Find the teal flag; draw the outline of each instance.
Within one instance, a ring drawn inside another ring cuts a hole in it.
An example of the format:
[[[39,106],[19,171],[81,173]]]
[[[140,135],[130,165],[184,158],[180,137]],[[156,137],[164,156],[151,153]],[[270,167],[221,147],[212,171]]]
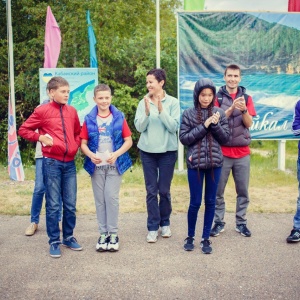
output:
[[[95,48],[96,42],[96,40],[94,32],[90,18],[90,13],[88,9],[87,14],[88,34],[89,41],[90,57],[90,67],[93,68],[97,68],[98,66],[96,54]]]
[[[184,10],[191,11],[199,11],[204,10],[204,6],[205,0],[184,0]]]

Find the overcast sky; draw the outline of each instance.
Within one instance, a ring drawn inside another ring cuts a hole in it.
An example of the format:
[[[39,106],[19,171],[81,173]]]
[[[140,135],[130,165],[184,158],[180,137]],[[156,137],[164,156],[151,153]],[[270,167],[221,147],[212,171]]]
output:
[[[288,10],[288,0],[205,0],[205,9],[210,11],[214,10],[219,11],[262,11],[285,12],[289,11]]]

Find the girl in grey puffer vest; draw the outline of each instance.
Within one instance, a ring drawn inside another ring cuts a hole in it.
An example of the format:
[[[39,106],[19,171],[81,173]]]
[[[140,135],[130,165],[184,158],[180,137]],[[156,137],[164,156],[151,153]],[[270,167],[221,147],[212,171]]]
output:
[[[187,147],[187,156],[186,160],[188,169],[188,177],[190,192],[190,203],[188,213],[188,236],[185,241],[184,250],[191,251],[194,247],[194,242],[195,230],[198,212],[201,205],[202,197],[202,190],[205,190],[204,201],[205,199],[205,205],[204,224],[201,243],[200,244],[203,253],[211,253],[212,251],[210,244],[209,236],[214,216],[217,186],[219,181],[223,161],[223,157],[220,145],[226,143],[229,137],[229,130],[228,123],[224,110],[213,106],[216,94],[216,88],[212,81],[204,78],[199,80],[196,84],[194,90],[194,107],[188,109],[183,112],[179,136],[181,143]],[[205,189],[202,186],[205,177]]]

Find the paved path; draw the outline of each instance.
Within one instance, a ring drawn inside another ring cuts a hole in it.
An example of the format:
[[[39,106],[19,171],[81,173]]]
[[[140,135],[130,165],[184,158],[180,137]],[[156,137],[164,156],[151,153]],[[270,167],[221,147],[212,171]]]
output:
[[[253,234],[251,238],[242,237],[234,229],[234,214],[227,214],[226,230],[218,237],[212,238],[213,254],[209,255],[202,254],[199,245],[199,237],[196,242],[197,248],[192,252],[185,252],[182,247],[187,228],[186,214],[174,214],[171,219],[173,236],[169,239],[160,238],[156,244],[146,244],[145,214],[120,214],[120,251],[116,253],[99,253],[94,250],[98,236],[95,215],[78,215],[75,235],[84,248],[80,253],[64,248],[60,259],[52,259],[48,253],[49,249],[45,229],[45,221],[43,217],[39,231],[32,237],[23,236],[29,220],[29,216],[0,216],[0,299],[134,299],[173,299],[223,299],[227,300],[242,299],[300,299],[299,271],[300,267],[300,244],[286,244],[285,239],[291,230],[292,214],[248,214],[249,226]],[[200,218],[202,228],[202,212]]]

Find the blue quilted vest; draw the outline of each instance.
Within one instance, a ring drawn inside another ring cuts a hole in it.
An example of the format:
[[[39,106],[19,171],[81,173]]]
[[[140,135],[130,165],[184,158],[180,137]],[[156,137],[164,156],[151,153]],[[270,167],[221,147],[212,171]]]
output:
[[[87,127],[88,133],[88,142],[87,146],[92,152],[96,153],[98,148],[99,138],[99,134],[97,122],[98,109],[96,105],[86,117],[85,115],[85,122]],[[113,151],[117,150],[123,145],[124,141],[122,134],[122,130],[124,119],[124,114],[120,111],[114,106],[110,104],[110,110],[113,116],[112,123],[113,133],[111,137],[113,145]],[[120,175],[121,175],[132,166],[132,162],[128,153],[127,151],[116,159],[116,167]],[[94,172],[96,166],[87,155],[84,162],[84,168],[91,176]]]

